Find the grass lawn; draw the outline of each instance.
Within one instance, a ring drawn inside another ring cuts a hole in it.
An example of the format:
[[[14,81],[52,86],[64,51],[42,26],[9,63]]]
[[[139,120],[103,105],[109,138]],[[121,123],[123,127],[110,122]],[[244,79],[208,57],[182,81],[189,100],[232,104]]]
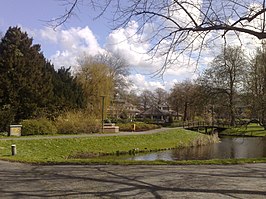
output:
[[[220,133],[220,135],[224,135],[237,136],[266,136],[266,130],[264,130],[264,128],[257,124],[252,124],[254,123],[247,125],[247,129],[245,126],[238,128],[236,128],[228,129]]]
[[[82,138],[68,138],[60,139],[58,138],[34,140],[22,140],[18,139],[14,140],[0,140],[0,159],[5,160],[33,163],[44,163],[55,164],[59,163],[88,164],[232,164],[241,163],[266,162],[266,158],[254,159],[240,159],[218,160],[202,160],[180,161],[128,161],[121,158],[120,159],[109,155],[114,155],[118,153],[128,153],[130,150],[138,148],[139,151],[154,151],[164,149],[199,145],[202,144],[207,144],[217,140],[213,137],[195,132],[182,129],[173,129],[164,132],[152,134],[135,135],[125,136],[117,136],[95,137],[97,136]],[[11,156],[11,145],[16,143],[17,151],[17,156]],[[79,154],[89,154],[89,158],[79,158]],[[99,156],[99,154],[110,154],[106,156]]]
[[[209,136],[181,129],[172,129],[164,132],[152,134],[122,136],[96,137],[97,136],[82,138],[71,138],[59,139],[55,138],[51,139],[31,140],[0,140],[0,159],[10,160],[33,163],[49,163],[53,162],[55,163],[80,162],[100,162],[104,159],[108,162],[114,162],[109,158],[112,156],[107,156],[106,158],[94,157],[100,154],[111,154],[122,153],[126,153],[133,149],[137,148],[141,151],[152,151],[169,148],[173,148],[198,145],[201,144],[206,144],[212,141]],[[79,160],[75,159],[76,154],[83,154],[81,153],[92,154],[91,158]],[[11,156],[11,145],[15,143],[17,150],[17,156]]]

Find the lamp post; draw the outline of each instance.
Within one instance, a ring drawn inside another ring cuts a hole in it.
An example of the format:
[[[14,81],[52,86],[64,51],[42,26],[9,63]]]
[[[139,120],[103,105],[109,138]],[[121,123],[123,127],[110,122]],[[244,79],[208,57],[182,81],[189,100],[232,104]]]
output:
[[[101,96],[102,98],[102,134],[104,131],[104,106],[105,100],[105,96]]]
[[[214,103],[212,106],[212,114],[211,112],[212,116],[212,126],[214,126]]]

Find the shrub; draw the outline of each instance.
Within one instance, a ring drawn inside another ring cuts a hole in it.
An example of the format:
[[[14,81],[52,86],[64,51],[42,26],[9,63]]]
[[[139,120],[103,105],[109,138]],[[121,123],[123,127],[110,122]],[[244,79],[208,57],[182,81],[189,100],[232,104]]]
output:
[[[174,128],[177,127],[182,127],[184,122],[182,121],[175,121],[172,123],[167,123],[162,126],[167,127]]]
[[[21,122],[22,128],[22,134],[23,136],[28,135],[44,135],[53,134],[57,133],[57,129],[53,122],[45,118],[40,118],[42,119],[34,119],[24,120]]]
[[[155,129],[159,128],[161,127],[155,124],[148,124],[141,122],[135,122],[137,123],[131,123],[121,124],[123,123],[117,124],[119,126],[119,130],[122,131],[133,131],[133,125],[135,124],[135,131],[143,131]]]
[[[8,136],[8,132],[0,132],[0,136]]]
[[[100,121],[95,118],[95,117],[79,111],[77,112],[67,112],[61,115],[56,119],[55,123],[57,127],[59,135],[60,134],[83,134],[96,133],[100,131],[101,125]]]
[[[131,122],[132,120],[133,119],[128,119],[114,118],[109,118],[111,119],[107,119],[112,123],[121,123],[125,124]]]

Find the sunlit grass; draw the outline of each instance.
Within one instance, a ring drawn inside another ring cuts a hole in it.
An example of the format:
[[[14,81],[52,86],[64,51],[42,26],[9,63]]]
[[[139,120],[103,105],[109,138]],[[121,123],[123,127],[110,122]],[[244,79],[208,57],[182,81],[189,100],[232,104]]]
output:
[[[254,124],[252,123],[247,126],[243,126],[239,128],[234,128],[228,129],[222,132],[221,135],[225,135],[238,136],[266,136],[266,130],[258,124]]]
[[[181,129],[171,129],[173,130],[165,131],[160,133],[139,135],[121,136],[117,136],[95,137],[97,136],[82,138],[49,139],[31,140],[0,140],[0,158],[5,159],[26,162],[44,163],[51,162],[69,162],[74,161],[69,157],[72,157],[79,153],[106,154],[115,154],[118,152],[127,152],[133,149],[137,149],[141,151],[156,150],[169,148],[173,148],[197,145],[202,144],[206,144],[211,141],[207,135],[203,135],[198,133]],[[17,148],[17,156],[11,156],[11,144],[15,144]]]

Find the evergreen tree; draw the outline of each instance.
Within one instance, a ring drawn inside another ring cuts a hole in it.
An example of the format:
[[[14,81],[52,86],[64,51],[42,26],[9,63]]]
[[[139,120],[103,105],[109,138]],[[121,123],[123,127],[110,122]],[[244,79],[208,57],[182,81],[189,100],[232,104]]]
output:
[[[54,71],[53,75],[54,95],[54,99],[55,111],[60,112],[66,110],[76,109],[83,108],[84,106],[84,102],[83,91],[81,86],[78,82],[76,77],[75,77],[71,74],[70,67],[69,68],[61,67],[58,71]]]
[[[0,100],[0,105],[3,109],[7,107],[15,113],[15,120],[18,121],[22,119],[37,116],[44,110],[47,104],[51,99],[53,92],[52,77],[50,65],[45,59],[41,51],[40,45],[36,44],[33,44],[33,39],[28,37],[27,32],[22,32],[20,28],[16,27],[10,27],[1,41],[0,46]]]

